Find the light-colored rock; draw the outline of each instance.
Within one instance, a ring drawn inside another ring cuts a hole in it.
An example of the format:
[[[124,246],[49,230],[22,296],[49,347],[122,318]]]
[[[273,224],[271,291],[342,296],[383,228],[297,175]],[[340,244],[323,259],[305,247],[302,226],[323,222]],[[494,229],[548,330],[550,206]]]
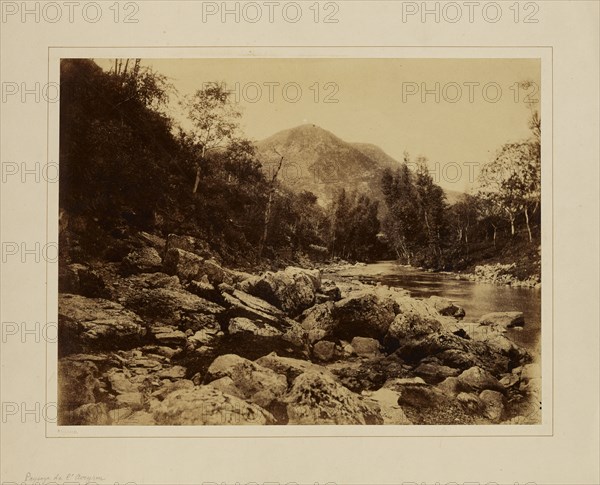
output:
[[[461,373],[458,377],[459,384],[461,389],[467,392],[480,392],[487,389],[491,390],[495,390],[500,392],[504,392],[504,388],[496,378],[488,372],[478,367],[471,367]]]
[[[412,424],[398,403],[399,393],[388,388],[382,388],[373,392],[367,392],[365,390],[362,394],[367,398],[374,401],[378,404],[381,415],[383,419],[383,424],[400,425],[408,425]]]
[[[418,377],[412,377],[410,378],[394,378],[390,379],[385,382],[383,387],[394,390],[401,390],[402,386],[408,385],[412,385],[427,384],[422,378]]]
[[[209,386],[204,386],[178,390],[171,393],[161,402],[155,402],[151,408],[155,422],[160,425],[256,425],[275,424],[275,419],[270,413],[258,406],[244,401],[236,397]]]
[[[379,342],[376,339],[364,337],[353,337],[351,344],[352,349],[357,355],[362,356],[372,357],[376,356],[381,355]]]
[[[139,392],[139,384],[133,381],[131,373],[127,368],[123,369],[111,368],[106,374],[107,379],[113,392],[118,394],[135,392]]]
[[[229,334],[233,335],[238,334],[250,334],[262,337],[279,337],[283,335],[282,332],[267,324],[241,317],[230,319],[228,330]]]
[[[481,317],[479,321],[480,324],[485,325],[499,326],[505,328],[510,328],[525,325],[524,316],[522,312],[513,311],[515,312],[497,312],[489,313]]]
[[[288,314],[296,315],[314,304],[316,295],[321,286],[320,274],[318,270],[308,270],[300,268],[288,267],[284,271],[272,272],[267,272],[262,275],[247,279],[239,284],[240,290],[265,300]]]
[[[431,334],[440,331],[442,327],[438,320],[428,317],[423,317],[414,313],[407,312],[396,315],[388,330],[388,335],[400,341],[411,339]]]
[[[372,407],[365,403],[363,399],[338,383],[333,379],[321,373],[307,372],[297,377],[290,391],[285,397],[284,401],[287,405],[287,412],[289,419],[289,424],[296,425],[337,424],[382,424],[383,418]]]
[[[231,318],[236,318],[238,317],[250,319],[254,321],[259,321],[279,329],[283,329],[292,325],[292,321],[287,318],[283,312],[265,301],[236,289],[232,294],[226,293],[221,294],[228,308],[227,315]]]
[[[256,360],[255,362],[261,366],[271,369],[278,374],[286,376],[289,384],[292,384],[295,379],[300,375],[306,372],[312,372],[321,373],[326,375],[333,379],[334,377],[332,373],[326,368],[308,361],[286,357],[279,356],[274,352],[271,353]]]
[[[479,400],[483,403],[484,411],[484,415],[493,422],[498,423],[503,419],[505,412],[505,405],[506,401],[504,396],[499,392],[491,390],[484,390],[479,395]]]
[[[285,376],[276,373],[270,369],[263,367],[256,363],[233,354],[228,354],[217,357],[212,363],[207,370],[205,378],[205,384],[224,377],[228,377],[232,379],[234,385],[247,400],[263,407],[267,407],[277,398],[285,393],[287,389],[287,380]]]
[[[214,328],[205,328],[195,332],[192,336],[188,337],[188,341],[195,347],[213,344],[216,339],[223,336],[223,332],[221,332],[218,328]]]
[[[177,275],[182,282],[189,282],[193,280],[201,281],[205,275],[208,278],[209,282],[217,285],[225,282],[230,284],[234,281],[229,271],[223,268],[213,259],[205,259],[191,252],[176,248],[169,248],[166,253],[163,262],[164,271],[168,274]]]
[[[451,316],[457,318],[463,318],[465,315],[465,310],[455,304],[450,300],[437,296],[431,296],[428,301],[441,315],[446,316]]]
[[[313,349],[313,356],[318,360],[325,362],[331,361],[334,357],[335,353],[335,343],[330,341],[323,340],[318,342],[314,344]]]
[[[159,327],[158,330],[165,330],[163,331],[154,332],[155,329],[153,329],[154,336],[159,345],[164,346],[171,346],[180,347],[184,345],[186,341],[186,334],[179,330],[177,330],[172,327]]]
[[[150,273],[160,271],[162,263],[162,259],[157,250],[152,247],[143,247],[129,253],[122,261],[122,267],[124,271],[129,274],[136,273]]]
[[[456,397],[457,401],[468,411],[472,413],[479,413],[482,409],[484,405],[477,395],[472,393],[460,392]]]

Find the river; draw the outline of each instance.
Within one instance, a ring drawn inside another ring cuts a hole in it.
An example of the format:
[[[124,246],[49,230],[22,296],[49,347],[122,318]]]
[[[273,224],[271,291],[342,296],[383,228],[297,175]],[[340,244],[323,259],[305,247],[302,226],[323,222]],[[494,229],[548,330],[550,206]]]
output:
[[[522,311],[526,322],[522,329],[509,329],[506,335],[516,343],[528,349],[535,356],[540,356],[541,312],[541,289],[518,288],[458,279],[454,274],[430,272],[399,264],[394,261],[382,261],[362,266],[354,266],[337,273],[337,276],[352,278],[371,283],[380,282],[385,285],[402,288],[410,292],[411,296],[417,298],[427,298],[434,295],[449,299],[466,310],[465,322],[475,322],[486,313],[501,311]]]

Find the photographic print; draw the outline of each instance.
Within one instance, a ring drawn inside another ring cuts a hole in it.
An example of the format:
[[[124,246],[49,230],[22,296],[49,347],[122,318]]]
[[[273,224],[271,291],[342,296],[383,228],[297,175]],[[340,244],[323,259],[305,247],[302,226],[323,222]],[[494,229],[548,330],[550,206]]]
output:
[[[542,149],[541,60],[518,58],[331,58],[62,58],[60,66],[59,285],[58,308],[58,425],[520,425],[541,423]]]

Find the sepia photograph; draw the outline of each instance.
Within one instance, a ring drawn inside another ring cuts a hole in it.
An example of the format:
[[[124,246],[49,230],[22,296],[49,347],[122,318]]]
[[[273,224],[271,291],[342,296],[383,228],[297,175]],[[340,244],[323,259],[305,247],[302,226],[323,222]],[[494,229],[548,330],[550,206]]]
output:
[[[543,273],[542,164],[541,60],[532,58],[63,58],[60,62],[60,103],[58,269],[58,426],[273,425],[535,425],[542,424],[542,286],[549,283]]]

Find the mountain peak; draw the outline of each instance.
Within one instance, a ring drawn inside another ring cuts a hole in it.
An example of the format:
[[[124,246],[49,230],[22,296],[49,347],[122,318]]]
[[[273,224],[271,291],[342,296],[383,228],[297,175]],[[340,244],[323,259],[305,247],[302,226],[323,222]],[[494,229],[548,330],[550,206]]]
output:
[[[376,146],[370,144],[368,149],[359,144],[348,143],[327,130],[314,124],[303,124],[277,133],[257,144],[259,158],[266,164],[273,159],[273,153],[280,153],[284,158],[282,182],[291,189],[299,192],[305,190],[313,192],[322,204],[328,203],[339,189],[358,190],[379,199],[380,195],[379,183],[382,169],[395,161]]]

